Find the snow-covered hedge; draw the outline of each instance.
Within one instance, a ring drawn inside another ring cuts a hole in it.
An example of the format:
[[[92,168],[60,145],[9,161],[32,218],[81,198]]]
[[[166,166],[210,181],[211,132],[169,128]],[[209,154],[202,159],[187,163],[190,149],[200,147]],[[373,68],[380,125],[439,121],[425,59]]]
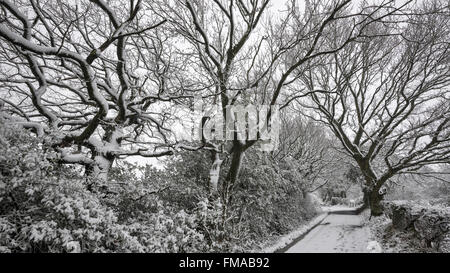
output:
[[[392,220],[393,227],[399,230],[411,230],[422,242],[424,247],[433,247],[436,251],[450,253],[450,208],[441,206],[431,206],[410,201],[390,201],[384,203],[386,215]]]
[[[204,202],[198,204],[196,208],[188,213],[168,206],[156,197],[144,193],[150,191],[149,186],[136,180],[129,173],[129,180],[112,192],[103,191],[101,186],[88,190],[86,178],[80,175],[80,170],[73,166],[61,165],[50,147],[46,147],[43,140],[32,136],[28,131],[10,124],[0,118],[0,252],[196,252],[209,250],[212,246],[206,241],[201,227],[210,225],[212,217],[216,211],[215,207]]]
[[[42,139],[0,117],[0,252],[215,252],[233,252],[258,248],[270,235],[284,235],[316,215],[316,204],[303,196],[301,180],[290,172],[295,166],[278,167],[270,163],[264,164],[248,156],[248,167],[243,168],[241,180],[234,190],[225,225],[222,224],[224,210],[220,200],[208,200],[206,191],[208,166],[207,153],[187,153],[170,164],[167,171],[159,171],[146,167],[142,176],[136,175],[137,167],[123,162],[113,167],[107,185],[84,177],[82,166],[60,164],[58,156],[51,146],[51,140]]]

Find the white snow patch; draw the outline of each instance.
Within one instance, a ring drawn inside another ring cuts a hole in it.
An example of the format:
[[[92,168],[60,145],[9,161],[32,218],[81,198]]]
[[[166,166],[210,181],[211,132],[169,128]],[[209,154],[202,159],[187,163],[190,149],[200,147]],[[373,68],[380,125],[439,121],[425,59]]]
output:
[[[351,211],[355,210],[355,207],[351,207],[342,205],[337,205],[333,206],[322,206],[322,210],[325,212],[343,211]]]
[[[370,241],[367,246],[367,248],[366,248],[369,253],[382,253],[382,249],[380,245],[377,241]]]

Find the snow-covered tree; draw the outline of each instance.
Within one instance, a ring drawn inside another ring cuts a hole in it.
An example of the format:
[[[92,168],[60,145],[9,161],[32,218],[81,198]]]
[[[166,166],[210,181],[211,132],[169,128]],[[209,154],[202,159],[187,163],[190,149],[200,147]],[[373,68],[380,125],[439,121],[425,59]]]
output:
[[[39,135],[47,135],[60,155],[60,162],[86,165],[87,174],[105,180],[114,159],[135,155],[146,157],[155,157],[172,154],[173,148],[167,139],[170,131],[165,125],[170,116],[166,106],[161,102],[172,102],[179,95],[166,88],[168,81],[177,81],[171,76],[178,63],[172,59],[170,37],[160,30],[166,21],[153,13],[146,1],[113,1],[93,0],[71,1],[1,0],[0,5],[0,100],[3,104],[3,110],[15,116],[9,121],[34,130]]]
[[[365,27],[381,19],[388,14],[396,13],[398,9],[392,6],[393,1],[386,1],[378,5],[378,14],[364,7],[351,12],[350,0],[340,1],[297,1],[287,1],[286,6],[277,7],[268,0],[260,1],[157,1],[155,12],[166,18],[168,27],[181,38],[183,51],[192,56],[191,73],[187,80],[195,79],[204,86],[197,91],[212,104],[220,105],[216,116],[221,116],[222,120],[227,120],[227,108],[238,105],[280,105],[281,109],[298,97],[287,88],[296,80],[305,63],[312,62],[317,58],[337,52],[350,43],[356,41]],[[203,147],[211,150],[213,162],[211,166],[211,189],[217,192],[217,179],[225,162],[229,162],[229,167],[226,171],[225,179],[221,181],[224,200],[230,199],[229,189],[233,188],[238,179],[245,152],[261,140],[259,135],[254,139],[239,139],[236,132],[234,140],[204,142]],[[331,44],[328,34],[340,29],[342,25],[352,26],[341,31],[342,37]],[[273,115],[272,110],[266,113],[267,121]],[[208,122],[206,118],[203,126]]]
[[[382,207],[380,203],[384,194],[383,187],[386,182],[396,175],[435,171],[440,172],[440,164],[450,164],[450,91],[448,87],[450,80],[450,28],[449,6],[447,1],[433,1],[412,9],[405,20],[394,20],[394,25],[380,23],[365,31],[370,35],[379,37],[368,39],[362,43],[353,44],[323,60],[323,65],[312,67],[304,72],[302,84],[311,90],[318,88],[325,91],[320,93],[313,93],[300,103],[310,117],[328,126],[340,141],[346,151],[360,168],[365,179],[365,196],[373,215],[382,215]]]

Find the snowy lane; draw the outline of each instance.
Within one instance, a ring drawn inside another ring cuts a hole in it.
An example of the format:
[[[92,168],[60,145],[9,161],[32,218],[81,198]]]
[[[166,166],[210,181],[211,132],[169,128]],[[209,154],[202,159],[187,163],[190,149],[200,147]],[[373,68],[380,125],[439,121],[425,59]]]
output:
[[[362,225],[362,219],[360,215],[330,214],[323,220],[321,224],[312,230],[301,240],[286,251],[288,253],[315,253],[319,252],[332,253],[344,253],[367,252],[366,248],[369,241],[369,228]]]

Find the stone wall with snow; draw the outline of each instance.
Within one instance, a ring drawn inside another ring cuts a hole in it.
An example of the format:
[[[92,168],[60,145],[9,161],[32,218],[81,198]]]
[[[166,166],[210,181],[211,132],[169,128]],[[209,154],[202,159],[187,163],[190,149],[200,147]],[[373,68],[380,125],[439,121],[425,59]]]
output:
[[[384,201],[385,213],[391,220],[394,228],[400,230],[411,230],[421,241],[426,247],[431,247],[440,252],[450,253],[450,208],[448,207],[428,206],[409,201],[389,201],[385,202]]]

